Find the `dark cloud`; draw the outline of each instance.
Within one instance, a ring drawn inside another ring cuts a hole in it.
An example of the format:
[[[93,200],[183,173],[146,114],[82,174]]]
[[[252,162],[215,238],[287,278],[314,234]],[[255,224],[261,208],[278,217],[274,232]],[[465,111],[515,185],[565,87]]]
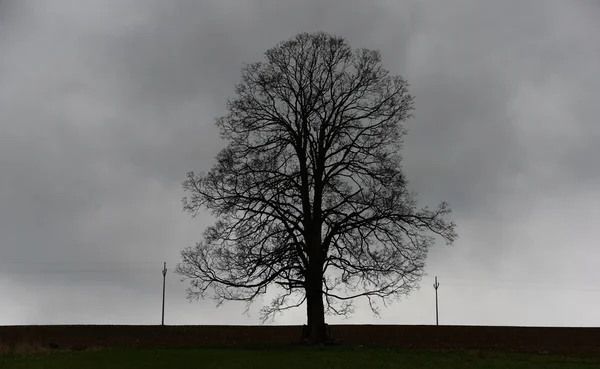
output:
[[[181,182],[188,170],[207,170],[222,144],[213,125],[238,81],[242,63],[260,60],[265,50],[299,32],[324,30],[346,37],[352,46],[381,49],[386,68],[407,78],[416,97],[415,118],[408,122],[404,159],[411,186],[424,204],[434,205],[445,199],[451,203],[461,238],[454,247],[432,249],[428,273],[464,277],[476,287],[459,287],[460,282],[442,281],[455,300],[447,305],[454,323],[543,324],[585,324],[594,318],[564,303],[537,319],[517,309],[528,296],[512,289],[482,293],[483,280],[511,277],[522,283],[543,278],[548,284],[567,279],[569,287],[591,278],[598,251],[593,242],[593,228],[598,219],[599,170],[595,162],[600,131],[597,123],[600,46],[594,35],[600,34],[598,3],[591,1],[428,2],[414,1],[229,1],[225,2],[113,0],[43,1],[0,1],[0,197],[0,286],[11,299],[0,304],[4,323],[95,321],[152,322],[157,313],[151,302],[160,299],[160,264],[127,264],[115,271],[116,264],[103,264],[97,274],[71,270],[87,264],[5,264],[9,261],[178,261],[178,251],[196,241],[211,217],[192,220],[180,210]],[[186,304],[183,285],[173,275],[169,281],[169,304],[178,322],[228,322],[231,316],[251,324],[258,320],[237,317],[238,306],[215,311],[211,302]],[[386,322],[429,322],[423,306],[431,297],[425,290],[383,314]],[[301,322],[305,313],[299,309],[277,321]],[[476,314],[501,305],[505,315]],[[543,303],[552,293],[543,290],[531,304]],[[563,298],[587,300],[568,289]],[[367,321],[371,314],[361,309],[355,319]],[[40,273],[48,267],[70,270],[65,272]],[[55,314],[35,306],[54,306]]]

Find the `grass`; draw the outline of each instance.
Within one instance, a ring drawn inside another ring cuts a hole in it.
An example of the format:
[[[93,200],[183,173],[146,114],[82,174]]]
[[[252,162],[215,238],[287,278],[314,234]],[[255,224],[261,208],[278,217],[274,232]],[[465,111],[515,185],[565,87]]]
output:
[[[372,368],[469,369],[485,368],[490,369],[561,368],[578,369],[600,367],[600,357],[566,357],[543,355],[506,354],[472,351],[451,352],[433,351],[408,351],[378,348],[327,347],[323,348],[305,347],[296,348],[226,349],[211,348],[175,349],[114,349],[82,351],[49,352],[25,354],[8,354],[0,355],[0,369],[32,369],[43,368],[48,369],[59,368],[63,369],[80,368],[98,369],[103,368],[119,369],[154,368],[166,369],[207,368],[216,369],[241,368],[255,369],[281,368],[292,369],[301,368],[318,369],[332,368],[365,369]]]

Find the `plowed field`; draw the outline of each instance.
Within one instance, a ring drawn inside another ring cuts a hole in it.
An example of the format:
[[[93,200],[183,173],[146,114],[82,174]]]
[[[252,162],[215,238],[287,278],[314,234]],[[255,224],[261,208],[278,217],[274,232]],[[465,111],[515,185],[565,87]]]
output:
[[[145,347],[245,346],[252,345],[294,344],[300,341],[302,326],[106,326],[79,326],[0,326],[0,345],[6,350],[13,351],[23,347],[55,349],[82,349],[96,347]],[[373,325],[336,325],[330,327],[331,337],[341,344],[350,345],[379,346],[416,349],[474,349],[482,350],[572,354],[600,354],[600,328],[487,327],[481,326],[399,326]]]

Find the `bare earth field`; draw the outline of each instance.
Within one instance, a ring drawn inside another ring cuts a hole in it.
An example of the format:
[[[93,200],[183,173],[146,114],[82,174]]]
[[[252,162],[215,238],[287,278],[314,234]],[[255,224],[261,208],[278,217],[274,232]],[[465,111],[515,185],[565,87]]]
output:
[[[299,343],[302,326],[138,326],[74,325],[70,326],[0,326],[0,351],[17,352],[29,349],[48,349],[52,350],[100,348],[145,348],[168,347],[194,347],[203,346],[218,347],[280,345]],[[331,337],[343,345],[355,345],[390,347],[408,349],[479,350],[502,352],[513,352],[553,354],[600,354],[600,328],[561,328],[461,326],[399,326],[377,325],[330,325]]]

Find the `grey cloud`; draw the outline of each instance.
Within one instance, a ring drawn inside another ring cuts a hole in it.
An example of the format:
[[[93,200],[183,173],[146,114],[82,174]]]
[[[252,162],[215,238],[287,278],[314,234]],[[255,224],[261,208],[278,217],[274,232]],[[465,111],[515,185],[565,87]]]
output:
[[[463,0],[451,3],[430,1],[233,1],[226,2],[113,0],[91,1],[0,1],[0,80],[0,275],[13,281],[1,287],[13,297],[11,305],[0,305],[0,311],[16,315],[14,305],[39,304],[57,307],[55,316],[31,306],[13,320],[43,322],[93,319],[147,322],[156,314],[154,287],[159,271],[117,272],[106,276],[76,272],[34,274],[37,265],[4,265],[5,260],[62,261],[94,260],[115,261],[177,261],[179,250],[195,242],[211,219],[208,215],[192,220],[180,208],[180,182],[188,170],[207,170],[222,144],[212,123],[221,113],[238,80],[242,63],[261,60],[263,51],[298,32],[323,30],[347,37],[352,46],[381,49],[386,68],[407,78],[416,97],[415,118],[409,121],[404,154],[407,175],[421,202],[432,205],[449,200],[461,237],[454,248],[434,247],[427,270],[431,274],[459,274],[476,279],[512,276],[518,280],[568,278],[572,283],[590,278],[593,268],[586,262],[598,256],[591,229],[598,217],[593,200],[598,194],[598,106],[600,45],[592,35],[600,34],[596,1],[523,1],[484,2]],[[456,300],[447,304],[454,322],[527,322],[517,315],[524,296],[519,292],[489,293],[478,303],[479,293],[444,282]],[[169,302],[178,321],[229,323],[229,318],[250,324],[258,319],[237,317],[238,304],[216,311],[211,302],[185,303],[184,286],[171,276]],[[385,322],[424,322],[423,306],[431,303],[427,279],[422,290],[384,313]],[[584,322],[583,318],[561,319],[559,314],[580,314],[565,304],[535,322]],[[503,300],[505,315],[475,314]],[[302,323],[304,312],[299,309],[277,321]],[[136,314],[117,308],[101,308],[103,295],[105,304],[129,304]],[[358,321],[373,321],[364,308],[354,317]],[[570,261],[559,274],[553,271],[571,252]],[[66,300],[71,299],[80,316],[71,315]],[[563,245],[576,233],[567,251]],[[591,223],[581,223],[578,213]],[[471,301],[472,309],[459,301]]]

